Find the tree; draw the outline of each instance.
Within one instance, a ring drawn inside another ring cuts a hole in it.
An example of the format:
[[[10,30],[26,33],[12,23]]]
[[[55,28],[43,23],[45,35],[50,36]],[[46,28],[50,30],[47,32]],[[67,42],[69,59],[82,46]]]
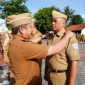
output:
[[[68,20],[72,18],[74,14],[75,10],[69,8],[71,7],[67,6],[64,8],[64,13],[67,15],[68,19]]]
[[[38,12],[34,14],[34,18],[36,19],[36,25],[37,29],[43,33],[47,33],[48,31],[52,30],[52,10],[56,10],[60,11],[59,8],[57,8],[53,6],[51,7],[47,7],[43,8],[38,11],[36,11]]]
[[[1,9],[0,13],[1,11],[0,16],[1,18],[5,18],[9,15],[16,14],[20,13],[29,12],[29,11],[25,5],[25,4],[27,0],[0,0],[0,11]]]
[[[70,25],[74,25],[81,24],[83,23],[83,19],[80,15],[76,15],[72,17],[74,18],[71,19]]]

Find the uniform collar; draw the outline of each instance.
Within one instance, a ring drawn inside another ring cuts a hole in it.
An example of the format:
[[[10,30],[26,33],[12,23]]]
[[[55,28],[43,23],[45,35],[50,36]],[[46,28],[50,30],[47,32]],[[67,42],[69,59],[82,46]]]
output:
[[[19,35],[15,35],[14,34],[13,39],[21,40],[25,40],[26,39]]]
[[[14,35],[13,38],[14,39],[26,42],[29,42],[31,40],[29,38],[27,39],[19,35]]]
[[[55,34],[58,36],[61,37],[65,34],[65,29],[63,29],[65,28],[61,29],[61,31]]]

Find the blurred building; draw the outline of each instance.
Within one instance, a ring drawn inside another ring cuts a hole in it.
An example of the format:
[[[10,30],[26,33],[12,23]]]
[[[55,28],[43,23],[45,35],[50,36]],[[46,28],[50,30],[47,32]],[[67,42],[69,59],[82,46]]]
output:
[[[81,33],[81,30],[85,28],[85,22],[84,24],[72,25],[66,28],[68,29],[65,30],[69,30],[72,31],[76,33]]]
[[[85,22],[84,24],[72,25],[68,27],[67,28],[66,30],[72,31],[76,33],[76,38],[77,36],[78,41],[84,41],[85,43]]]

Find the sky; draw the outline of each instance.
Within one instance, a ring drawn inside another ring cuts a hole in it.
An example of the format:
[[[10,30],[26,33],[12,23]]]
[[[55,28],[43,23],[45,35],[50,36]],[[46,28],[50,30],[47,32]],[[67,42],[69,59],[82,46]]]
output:
[[[26,3],[26,5],[30,11],[31,13],[32,11],[32,15],[33,14],[39,10],[40,9],[41,9],[45,7],[49,7],[53,6],[58,7],[62,12],[64,8],[68,5],[71,9],[75,10],[75,14],[80,14],[84,19],[85,17],[85,0],[28,0]]]

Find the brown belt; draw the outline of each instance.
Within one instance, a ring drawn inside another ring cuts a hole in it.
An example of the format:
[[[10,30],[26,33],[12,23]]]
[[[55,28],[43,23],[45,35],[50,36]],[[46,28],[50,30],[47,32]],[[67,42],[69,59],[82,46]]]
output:
[[[69,71],[67,70],[56,70],[58,71],[54,70],[49,71],[55,73],[61,73]]]

